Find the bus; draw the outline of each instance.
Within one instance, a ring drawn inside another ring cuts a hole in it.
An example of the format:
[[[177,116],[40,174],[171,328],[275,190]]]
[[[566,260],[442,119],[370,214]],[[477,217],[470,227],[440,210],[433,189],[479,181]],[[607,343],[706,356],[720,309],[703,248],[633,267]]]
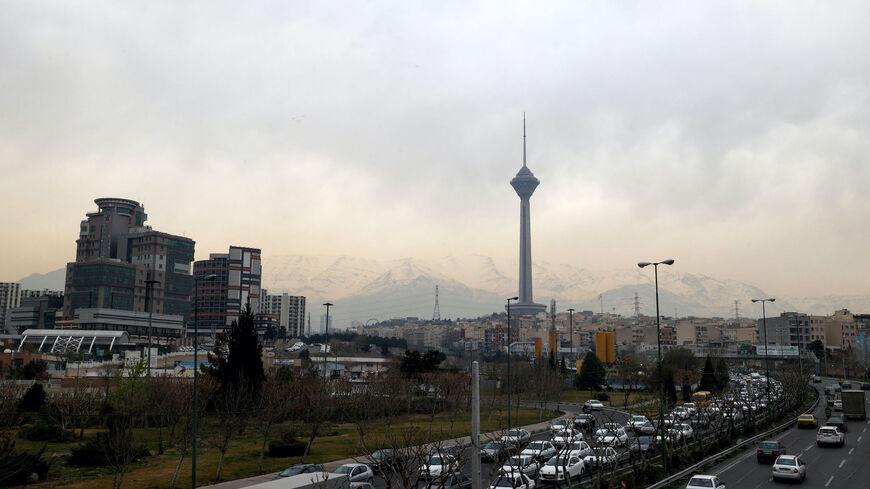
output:
[[[692,395],[692,402],[696,404],[698,407],[702,407],[706,406],[712,402],[712,396],[711,392],[707,391],[698,391]]]

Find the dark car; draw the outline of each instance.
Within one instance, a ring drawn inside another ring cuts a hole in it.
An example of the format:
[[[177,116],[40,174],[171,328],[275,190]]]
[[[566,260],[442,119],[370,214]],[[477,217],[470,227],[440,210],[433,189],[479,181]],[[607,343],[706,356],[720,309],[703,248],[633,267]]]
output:
[[[375,472],[382,474],[394,471],[406,458],[404,454],[399,450],[387,449],[382,449],[376,451],[369,456],[370,460],[368,464]]]
[[[839,416],[833,416],[827,419],[825,424],[831,426],[836,426],[840,431],[844,433],[848,431],[848,427],[845,422],[843,418]]]
[[[772,440],[770,441],[762,441],[758,446],[756,454],[758,463],[763,463],[775,461],[780,455],[787,454],[784,445],[778,441]]]
[[[504,460],[514,453],[515,451],[510,444],[497,440],[492,440],[482,447],[480,454],[482,459],[487,461],[500,462]]]
[[[595,428],[596,421],[593,415],[589,414],[578,414],[574,422],[576,428],[585,430],[589,431]]]
[[[656,448],[655,441],[655,437],[651,436],[639,436],[634,438],[629,445],[629,447],[632,452],[637,454],[646,453]]]
[[[323,466],[318,464],[299,464],[290,467],[282,471],[278,474],[277,478],[289,477],[301,474],[310,473],[320,473],[325,472]]]
[[[862,383],[860,387],[862,391],[863,390],[870,390],[870,383]]]

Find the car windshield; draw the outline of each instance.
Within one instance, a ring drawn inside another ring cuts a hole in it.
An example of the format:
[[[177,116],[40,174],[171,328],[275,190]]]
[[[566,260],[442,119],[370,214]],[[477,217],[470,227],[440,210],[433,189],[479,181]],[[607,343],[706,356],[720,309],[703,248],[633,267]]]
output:
[[[431,456],[428,460],[428,465],[441,465],[442,461],[441,457],[437,456]]]
[[[793,466],[797,465],[796,464],[795,460],[791,458],[780,458],[776,460],[776,465]]]
[[[350,465],[343,465],[339,467],[332,473],[339,474],[347,474],[351,472],[353,470],[354,466]]]
[[[800,419],[807,420],[812,420],[813,418],[813,416],[811,415],[802,415],[801,414]]]
[[[287,477],[304,473],[306,466],[301,466],[299,467],[291,467],[286,469],[282,471],[279,475],[283,477]]]
[[[486,449],[499,449],[500,445],[496,442],[494,441],[490,441],[483,447]]]
[[[580,442],[575,442],[570,445],[570,449],[573,450],[582,450],[583,448],[583,444]]]
[[[528,448],[532,450],[541,450],[543,447],[544,443],[540,441],[536,441],[528,444]]]
[[[606,448],[596,448],[594,451],[597,456],[606,456],[607,454]]]
[[[515,480],[510,478],[504,477],[500,477],[496,483],[494,487],[505,487],[510,488],[522,485],[522,481],[518,478]]]
[[[836,429],[834,428],[823,428],[819,430],[820,433],[825,434],[834,434],[836,433]]]
[[[523,462],[521,457],[512,457],[508,460],[506,465],[511,466],[522,466]]]
[[[641,416],[633,416],[633,421],[642,422],[646,421],[645,417]]]
[[[765,449],[774,449],[778,448],[778,443],[776,442],[763,442],[760,444],[760,448]]]
[[[712,479],[704,478],[694,477],[690,480],[689,485],[691,487],[697,487],[710,488],[714,487]]]
[[[568,465],[568,458],[560,457],[552,457],[551,459],[547,461],[546,465],[553,466],[560,465],[558,466]]]
[[[828,419],[828,424],[842,424],[843,422],[842,418],[838,417],[832,417]]]
[[[592,418],[592,415],[588,414],[579,414],[577,417],[578,419],[585,420]]]
[[[560,437],[571,436],[572,433],[570,431],[566,430],[561,430],[557,432],[555,436]]]
[[[653,439],[649,436],[641,436],[637,438],[639,444],[650,444],[652,440]]]
[[[508,431],[507,435],[511,437],[517,437],[521,436],[521,432],[518,430],[512,430]]]

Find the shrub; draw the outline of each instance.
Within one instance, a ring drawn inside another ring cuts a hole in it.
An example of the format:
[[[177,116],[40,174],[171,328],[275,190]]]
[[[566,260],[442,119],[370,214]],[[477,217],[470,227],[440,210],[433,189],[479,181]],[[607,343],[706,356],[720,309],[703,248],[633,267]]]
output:
[[[44,448],[36,452],[21,451],[15,450],[15,443],[10,438],[0,442],[0,487],[19,486],[28,483],[34,473],[40,481],[45,479],[50,466],[50,461],[42,459]]]
[[[283,441],[279,440],[269,442],[269,457],[284,457],[299,456],[303,455],[307,446],[307,443],[303,441]]]
[[[605,392],[601,392],[596,395],[597,400],[602,401],[600,402],[605,402],[609,401],[609,395]]]
[[[20,432],[20,437],[32,441],[65,442],[71,441],[76,437],[71,431],[65,430],[57,424],[40,421],[33,425],[27,425],[23,426]]]
[[[105,466],[110,464],[109,456],[111,448],[111,444],[108,438],[110,433],[99,433],[95,436],[86,440],[81,444],[71,448],[71,454],[67,461],[69,465],[86,466]],[[149,455],[147,448],[143,445],[137,443],[133,450],[135,451],[134,460],[140,459]]]

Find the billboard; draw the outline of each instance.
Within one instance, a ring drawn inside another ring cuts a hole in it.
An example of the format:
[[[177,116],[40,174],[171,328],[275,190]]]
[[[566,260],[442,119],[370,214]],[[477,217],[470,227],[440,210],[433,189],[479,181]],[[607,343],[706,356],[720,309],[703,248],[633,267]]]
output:
[[[756,355],[762,356],[766,354],[770,356],[787,356],[799,357],[798,346],[786,346],[770,345],[766,347],[763,345],[756,345]]]
[[[176,363],[175,370],[175,376],[188,376],[192,377],[194,375],[194,371],[193,367],[195,365],[193,361],[181,361]],[[199,366],[210,366],[209,360],[205,359],[203,360],[198,360]]]

